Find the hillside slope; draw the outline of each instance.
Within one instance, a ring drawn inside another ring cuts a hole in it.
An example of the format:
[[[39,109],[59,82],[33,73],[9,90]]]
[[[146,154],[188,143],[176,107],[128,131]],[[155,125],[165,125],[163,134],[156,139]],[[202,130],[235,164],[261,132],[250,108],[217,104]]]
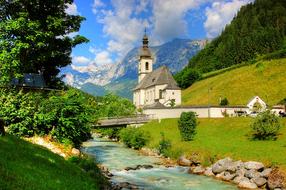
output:
[[[92,179],[88,174],[84,172],[78,167],[64,160],[61,156],[57,155],[42,147],[32,144],[28,142],[9,135],[2,137],[0,135],[0,190],[35,190],[68,189],[72,190],[81,189],[83,190],[100,189],[96,179]]]
[[[278,60],[266,61],[261,61],[253,65],[243,67],[229,71],[224,73],[195,83],[191,86],[182,92],[182,101],[184,105],[208,105],[208,103],[215,105],[219,104],[220,97],[222,98],[226,97],[229,101],[231,105],[246,105],[251,98],[257,95],[261,97],[268,105],[274,105],[278,103],[286,97],[286,82],[285,78],[286,68],[286,59],[276,59]]]

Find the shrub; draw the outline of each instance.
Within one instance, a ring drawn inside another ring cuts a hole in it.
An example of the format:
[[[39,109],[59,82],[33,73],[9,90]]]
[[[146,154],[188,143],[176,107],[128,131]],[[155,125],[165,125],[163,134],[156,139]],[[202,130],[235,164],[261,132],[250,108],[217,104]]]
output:
[[[258,114],[253,123],[251,126],[252,128],[252,135],[253,139],[264,140],[274,140],[276,139],[280,128],[280,125],[279,118],[268,110],[264,112]]]
[[[119,139],[119,134],[122,128],[120,127],[112,127],[114,128],[99,129],[98,128],[98,132],[102,134],[103,136],[107,136],[112,139]]]
[[[183,112],[181,115],[179,120],[178,121],[178,126],[181,136],[181,137],[183,141],[188,141],[192,140],[194,136],[196,133],[197,120],[196,117],[195,112]]]
[[[162,131],[161,136],[161,140],[159,141],[159,145],[158,149],[159,153],[166,157],[169,156],[169,152],[172,146],[171,141],[168,139],[166,139],[164,134]]]
[[[122,129],[120,132],[119,136],[120,138],[126,146],[130,148],[132,147],[135,149],[139,149],[146,145],[150,138],[150,135],[144,131],[141,130],[137,128],[127,127],[129,128]]]
[[[227,98],[226,97],[224,98],[220,101],[220,105],[223,106],[225,106],[229,104],[229,102]]]
[[[190,68],[187,68],[182,71],[178,73],[175,75],[175,79],[180,87],[184,89],[190,86],[195,82],[199,80],[202,76],[200,72],[198,70]]]
[[[67,141],[67,139],[73,142],[74,146],[78,147],[81,143],[87,140],[91,137],[91,130],[89,120],[89,111],[85,101],[84,97],[75,90],[70,90],[65,92],[59,96],[58,95],[50,96],[42,105],[37,116],[37,130],[42,132],[42,128],[46,128],[54,138],[61,142]]]

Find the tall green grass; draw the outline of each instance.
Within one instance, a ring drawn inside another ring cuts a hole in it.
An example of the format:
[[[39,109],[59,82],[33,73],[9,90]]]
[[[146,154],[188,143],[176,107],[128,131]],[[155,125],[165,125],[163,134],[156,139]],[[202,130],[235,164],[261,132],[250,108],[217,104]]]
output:
[[[73,164],[68,162],[63,158],[53,153],[46,149],[17,138],[13,136],[8,135],[0,138],[0,189],[7,190],[51,190],[55,189],[66,190],[86,190],[99,189],[96,179],[92,178],[80,168]]]

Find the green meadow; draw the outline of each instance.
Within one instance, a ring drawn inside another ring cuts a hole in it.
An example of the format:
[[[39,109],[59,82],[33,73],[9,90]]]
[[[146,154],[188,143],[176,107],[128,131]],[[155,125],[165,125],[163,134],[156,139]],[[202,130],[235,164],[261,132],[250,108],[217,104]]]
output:
[[[153,121],[144,125],[142,129],[149,132],[152,137],[147,146],[150,148],[157,148],[161,137],[161,133],[164,133],[166,139],[170,139],[172,144],[171,153],[171,157],[176,158],[184,153],[187,157],[194,153],[198,154],[205,165],[209,165],[214,160],[228,156],[234,159],[246,161],[252,160],[264,162],[267,165],[274,165],[279,166],[285,170],[286,168],[286,119],[281,119],[282,129],[281,127],[279,138],[275,141],[255,141],[251,139],[249,134],[251,130],[250,125],[254,118],[241,117],[241,118],[204,119],[198,119],[199,124],[197,128],[197,133],[193,141],[185,142],[181,141],[180,134],[177,125],[177,119],[169,119],[161,120],[161,122]]]

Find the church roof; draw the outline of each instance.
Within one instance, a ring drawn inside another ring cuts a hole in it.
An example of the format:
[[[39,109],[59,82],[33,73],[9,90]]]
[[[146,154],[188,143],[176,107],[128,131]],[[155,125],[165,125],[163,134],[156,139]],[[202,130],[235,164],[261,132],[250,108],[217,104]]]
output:
[[[167,85],[166,89],[179,90],[181,89],[177,86],[177,84],[172,75],[166,66],[163,66],[146,75],[137,86],[136,86],[134,90],[143,89],[145,89],[152,86],[158,85],[162,85],[167,84]]]
[[[139,56],[142,57],[151,57],[152,56],[149,48],[147,47],[148,48],[143,47],[141,48],[140,48],[139,52]]]

